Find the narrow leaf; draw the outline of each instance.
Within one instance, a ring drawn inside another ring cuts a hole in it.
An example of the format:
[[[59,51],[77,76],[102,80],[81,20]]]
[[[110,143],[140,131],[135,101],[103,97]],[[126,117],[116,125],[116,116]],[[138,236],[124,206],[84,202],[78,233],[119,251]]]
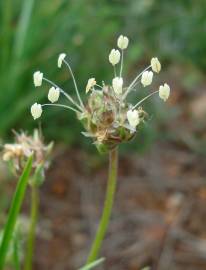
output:
[[[79,269],[80,270],[88,270],[92,269],[102,263],[105,259],[106,258],[101,258],[97,260]]]
[[[33,157],[32,155],[28,160],[25,167],[23,172],[20,178],[19,178],[15,193],[9,211],[8,215],[8,219],[5,226],[2,240],[0,244],[0,270],[3,270],[6,256],[9,245],[16,222],[18,215],[20,211],[21,207],[24,197],[28,181],[32,167],[32,163]]]

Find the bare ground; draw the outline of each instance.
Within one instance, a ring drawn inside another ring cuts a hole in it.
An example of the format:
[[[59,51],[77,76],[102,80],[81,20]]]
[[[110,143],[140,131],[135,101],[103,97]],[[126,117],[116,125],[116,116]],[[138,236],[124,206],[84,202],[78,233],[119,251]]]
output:
[[[101,254],[106,260],[103,265],[95,269],[124,270],[137,270],[149,265],[153,270],[206,270],[206,192],[205,177],[206,173],[205,158],[190,151],[185,147],[170,143],[158,142],[145,156],[131,155],[121,156],[119,163],[119,169],[118,186],[112,218],[106,238],[104,242]],[[68,270],[76,269],[84,264],[92,240],[95,234],[103,203],[107,176],[107,162],[99,160],[96,156],[90,156],[78,150],[70,150],[60,154],[56,154],[54,161],[47,175],[47,179],[41,191],[41,212],[35,259],[35,265],[34,269],[39,270]]]

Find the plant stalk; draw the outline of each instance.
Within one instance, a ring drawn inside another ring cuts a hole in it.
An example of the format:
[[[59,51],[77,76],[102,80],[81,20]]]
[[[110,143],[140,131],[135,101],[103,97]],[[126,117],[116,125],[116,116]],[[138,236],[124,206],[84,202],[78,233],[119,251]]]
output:
[[[118,162],[118,148],[116,147],[115,149],[110,151],[109,156],[109,171],[107,187],[104,205],[102,216],[100,221],[96,235],[94,240],[87,260],[87,264],[91,263],[96,260],[99,254],[101,248],[102,242],[105,236],[110,219],[114,200],[114,194],[115,196],[117,178]]]
[[[32,184],[31,187],[31,204],[30,221],[29,234],[28,232],[27,248],[26,252],[25,261],[24,270],[30,270],[32,269],[32,265],[34,249],[35,240],[36,228],[37,220],[38,216],[39,200],[39,193],[38,188],[36,185]]]

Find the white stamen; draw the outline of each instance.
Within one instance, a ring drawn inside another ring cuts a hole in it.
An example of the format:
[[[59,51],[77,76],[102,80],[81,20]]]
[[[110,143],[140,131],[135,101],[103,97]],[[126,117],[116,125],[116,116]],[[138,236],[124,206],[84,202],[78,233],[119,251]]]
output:
[[[150,85],[152,82],[153,76],[153,72],[151,71],[146,71],[142,74],[141,83],[142,83],[144,87]]]
[[[112,49],[109,55],[109,61],[113,66],[117,64],[120,60],[120,54],[119,50]]]
[[[63,60],[65,59],[66,55],[65,53],[61,53],[58,58],[57,64],[59,69],[60,68],[61,68]]]
[[[35,87],[38,87],[42,85],[43,73],[39,72],[41,71],[36,71],[33,75],[33,79]]]
[[[58,101],[60,94],[60,89],[58,88],[52,87],[49,89],[48,96],[48,100],[53,103]]]
[[[131,126],[134,128],[136,128],[136,126],[140,123],[139,114],[137,110],[130,110],[128,111],[127,112],[127,118],[130,125]]]
[[[159,97],[165,101],[169,98],[170,93],[170,89],[169,85],[165,83],[165,84],[160,86],[159,89]]]
[[[35,103],[31,106],[31,113],[34,119],[35,120],[40,117],[41,117],[42,112],[42,108],[41,104]]]

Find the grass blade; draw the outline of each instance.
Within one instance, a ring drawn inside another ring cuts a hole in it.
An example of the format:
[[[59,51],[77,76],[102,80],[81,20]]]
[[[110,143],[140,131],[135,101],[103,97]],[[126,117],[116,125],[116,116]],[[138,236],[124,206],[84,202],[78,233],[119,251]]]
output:
[[[8,219],[6,223],[0,247],[0,270],[3,270],[6,256],[9,245],[16,222],[18,215],[20,211],[21,207],[24,197],[28,181],[32,167],[32,163],[33,157],[32,155],[28,160],[25,167],[23,172],[18,182],[11,206],[9,210]]]
[[[102,263],[105,259],[106,258],[101,258],[97,260],[79,269],[80,270],[88,270],[92,269]]]
[[[19,21],[17,29],[15,43],[14,50],[14,54],[15,58],[19,59],[22,55],[24,48],[26,37],[27,32],[29,27],[29,24],[31,19],[32,11],[34,3],[34,0],[24,0],[23,4],[22,5],[22,10]]]

